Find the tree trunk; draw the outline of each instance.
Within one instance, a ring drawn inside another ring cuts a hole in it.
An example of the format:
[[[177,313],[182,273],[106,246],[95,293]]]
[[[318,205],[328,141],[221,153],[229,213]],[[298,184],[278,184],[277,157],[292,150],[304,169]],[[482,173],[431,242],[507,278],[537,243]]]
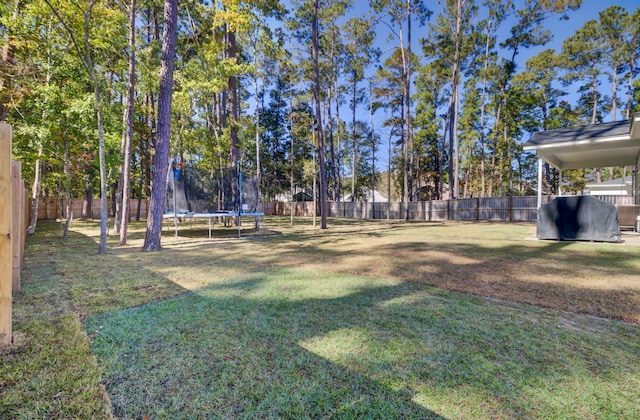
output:
[[[234,210],[240,211],[239,207],[240,203],[238,178],[239,176],[238,169],[238,110],[237,87],[237,77],[233,75],[229,77],[228,85],[230,112],[230,120],[229,124],[230,130],[230,152],[232,185],[231,187]],[[228,54],[230,60],[234,60],[236,56],[236,36],[234,31],[228,33]]]
[[[330,87],[328,90],[328,96],[327,100],[328,104],[327,108],[328,120],[329,145],[330,149],[331,168],[332,190],[332,200],[337,202],[338,198],[338,191],[336,171],[336,160],[333,130],[334,132],[333,124],[333,120],[331,112],[332,98],[332,91]],[[314,173],[315,171],[315,165],[314,167]]]
[[[629,71],[628,84],[626,114],[626,119],[630,119],[631,115],[631,108],[633,87],[634,71],[631,70]],[[629,59],[629,68],[634,70],[635,66],[636,51],[638,51],[638,45],[637,38],[635,38],[636,43],[635,41],[632,45],[631,52]]]
[[[167,185],[168,156],[170,140],[171,109],[176,39],[177,13],[177,0],[165,0],[164,7],[164,28],[162,44],[160,79],[160,86],[158,102],[158,136],[156,150],[156,160],[153,172],[153,185],[143,251],[158,251],[161,247],[161,236],[164,207]]]
[[[374,127],[373,119],[372,98],[372,92],[371,81],[369,81],[369,115],[371,132],[372,154],[372,162],[371,185],[371,189],[372,211],[372,218],[376,219],[375,218],[375,161],[376,141]]]
[[[336,104],[339,100],[338,96],[337,81],[338,73],[336,59],[336,42],[338,26],[334,23],[331,27],[332,34],[330,38],[331,42],[330,52],[331,68],[335,69],[332,74],[334,78],[328,83],[327,96],[327,124],[328,128],[330,161],[331,173],[330,172],[331,188],[331,199],[338,202],[339,194],[338,178],[336,164],[336,155],[334,137],[334,128],[332,114],[332,106],[333,92],[335,92]],[[315,152],[314,153],[314,187],[316,183]],[[338,122],[336,119],[336,129],[338,129]],[[336,88],[332,90],[332,84]],[[314,204],[316,199],[314,195]]]
[[[401,108],[402,117],[401,120],[402,127],[401,128],[401,135],[402,137],[401,142],[402,146],[403,166],[403,201],[406,210],[408,207],[409,196],[408,169],[409,164],[408,155],[408,144],[407,137],[406,122],[405,117],[406,109],[405,102]],[[406,86],[403,86],[403,95],[406,95]],[[406,211],[404,217],[408,217],[408,211]],[[404,216],[400,214],[400,219]]]
[[[89,24],[89,18],[91,9],[96,2],[93,0],[89,10],[85,15],[85,36],[84,40],[86,56],[85,61],[88,72],[93,83],[98,128],[99,146],[100,185],[101,193],[100,241],[98,253],[102,255],[107,253],[107,231],[108,225],[107,202],[107,183],[105,153],[105,140],[101,92],[98,77],[95,71],[95,67],[90,53],[89,36],[90,31]]]
[[[112,179],[113,171],[113,167],[111,167],[108,172],[106,178],[107,179],[109,192],[107,200],[111,199],[109,203],[110,207],[108,212],[108,216],[116,216],[117,212],[116,204],[118,199],[116,193],[117,188],[117,183],[108,181]]]
[[[68,137],[65,132],[64,137],[65,161],[64,165],[65,177],[65,191],[66,207],[65,211],[66,215],[64,229],[62,237],[65,241],[68,237],[68,232],[71,222],[72,209],[71,194],[71,184],[70,157],[69,142]]]
[[[219,164],[218,196],[218,210],[224,210],[225,196],[224,189],[223,155],[221,146],[220,137],[218,130],[216,126],[213,127],[217,143],[217,149]],[[216,118],[219,124],[221,124],[223,128],[225,125],[223,117],[224,111],[223,112],[224,103],[223,94],[221,94],[221,97],[216,101],[215,106]]]
[[[444,181],[443,179],[444,175],[443,164],[444,166],[444,153],[447,143],[448,121],[448,117],[445,116],[445,120],[443,126],[442,144],[439,148],[438,165],[438,199],[442,200],[444,195],[443,187]]]
[[[596,124],[597,118],[597,107],[598,101],[597,97],[598,93],[597,82],[597,78],[594,77],[592,82],[592,86],[593,104],[592,109],[591,124]]]
[[[101,196],[100,239],[98,254],[106,254],[107,248],[107,228],[108,224],[107,205],[107,184],[106,173],[105,150],[105,143],[103,121],[102,106],[98,80],[96,75],[94,73],[94,93],[96,100],[98,125],[99,143],[100,182]]]
[[[38,150],[38,158],[35,163],[34,178],[34,182],[32,188],[32,199],[31,218],[30,223],[28,229],[28,234],[31,235],[35,233],[38,217],[39,194],[41,182],[41,174],[42,168],[41,159],[43,152],[43,146],[41,141]]]
[[[618,67],[614,64],[612,71],[612,121],[616,121],[617,117],[617,79]]]
[[[259,119],[260,104],[258,100],[258,80],[256,76],[254,79],[254,86],[256,98],[255,119],[255,126],[256,134],[255,138],[256,148],[256,181],[258,188],[258,197],[261,203],[261,190],[262,192],[261,183],[261,172],[260,145],[261,141],[260,136],[260,117]],[[254,65],[257,70],[257,63],[254,59]]]
[[[92,218],[93,216],[92,212],[93,192],[92,180],[88,175],[85,180],[85,199],[83,200],[82,211],[81,216],[85,218]]]
[[[351,186],[351,199],[352,203],[356,199],[355,194],[356,167],[357,152],[356,123],[356,108],[357,84],[355,80],[356,78],[354,74],[354,80],[352,88],[352,156],[351,169],[352,173]]]
[[[407,0],[406,4],[407,16],[407,27],[408,43],[405,51],[403,38],[402,23],[398,17],[398,22],[401,29],[398,34],[399,36],[403,70],[403,117],[404,121],[403,134],[403,148],[404,160],[403,171],[404,179],[403,185],[404,189],[405,219],[409,220],[409,208],[410,194],[409,190],[410,186],[409,175],[410,177],[409,146],[412,141],[412,125],[410,107],[410,92],[411,70],[410,60],[411,60],[410,38],[411,34],[411,1]]]
[[[294,224],[294,179],[293,166],[294,144],[294,122],[292,102],[292,98],[289,96],[289,107],[290,111],[289,115],[290,121],[290,148],[289,159],[290,181],[290,225],[293,226]]]
[[[126,114],[128,110],[125,108],[123,115],[122,135],[121,142],[121,161],[118,170],[118,176],[115,194],[115,200],[113,200],[114,196],[112,192],[112,205],[114,217],[114,223],[112,233],[114,235],[119,235],[120,231],[121,216],[122,210],[122,191],[124,167],[124,151],[126,139],[127,123],[127,118]]]
[[[319,0],[314,0],[313,11],[312,38],[312,57],[314,69],[314,92],[316,112],[316,129],[318,136],[318,151],[320,179],[320,196],[321,218],[321,229],[327,229],[328,204],[327,199],[327,187],[326,160],[325,140],[322,122],[319,73],[318,17]]]
[[[337,196],[336,200],[340,201],[342,197],[341,182],[342,177],[341,166],[341,130],[339,105],[340,99],[340,95],[338,87],[337,76],[334,80],[334,88],[336,99],[335,103],[336,117],[336,129],[337,145],[336,143],[337,150],[335,162],[334,161],[336,173],[335,174],[336,177],[334,182],[336,185],[337,192]]]
[[[486,183],[485,176],[485,130],[486,120],[485,115],[487,82],[487,76],[489,56],[490,36],[491,31],[489,26],[487,30],[483,68],[483,79],[481,101],[480,133],[480,166],[481,188],[481,197],[485,197],[485,187]]]
[[[470,159],[469,163],[464,173],[464,178],[463,195],[464,199],[469,197],[469,185],[471,181],[473,169],[473,161],[474,160]],[[472,152],[472,147],[471,142],[468,142],[466,150],[467,156],[472,156],[473,150]]]
[[[509,189],[508,194],[510,197],[513,193],[513,178],[512,163],[511,146],[508,138],[508,134],[507,125],[505,124],[503,131],[503,135],[507,152],[507,161],[509,172]]]
[[[130,18],[129,22],[130,26],[129,47],[128,89],[127,106],[127,129],[123,151],[123,170],[121,222],[120,223],[120,245],[126,245],[127,239],[130,204],[129,200],[130,196],[131,182],[130,171],[131,173],[131,151],[133,135],[134,115],[135,89],[135,29],[136,7],[136,0],[131,0],[130,7]]]
[[[493,151],[491,160],[491,164],[489,186],[489,197],[493,197],[494,183],[496,168],[496,160],[498,140],[497,141],[498,132],[498,128],[500,120],[502,108],[502,102],[500,101],[498,105],[497,115],[495,121],[496,121],[494,129],[495,133],[494,134],[492,143],[493,147]],[[504,88],[502,91],[502,95],[504,95]]]
[[[593,103],[591,120],[591,124],[596,124],[597,118],[597,79],[593,77],[592,85]],[[594,168],[594,172],[596,177],[596,182],[598,183],[602,182],[602,176],[600,168]]]
[[[413,191],[414,150],[414,145],[412,121],[411,106],[411,87],[412,73],[411,58],[412,54],[411,45],[411,21],[412,17],[411,8],[412,0],[407,0],[407,46],[406,79],[405,83],[406,85],[406,111],[407,141],[409,157],[408,167],[408,201],[412,201]],[[409,221],[409,205],[407,205],[405,219]]]
[[[449,110],[450,116],[449,115],[450,129],[449,136],[451,144],[450,149],[452,156],[450,156],[450,163],[453,167],[453,178],[450,182],[452,190],[452,198],[457,200],[459,193],[459,150],[457,130],[458,110],[458,92],[459,84],[461,36],[462,14],[462,0],[457,0],[456,11],[455,46],[452,75],[452,89],[450,106]]]
[[[64,234],[63,221],[63,217],[62,194],[62,175],[59,175],[58,178],[57,201],[57,206],[56,206],[58,214],[57,217],[57,221],[59,221],[59,238],[63,238]],[[64,172],[64,169],[61,170]]]
[[[388,151],[387,155],[388,159],[387,172],[387,220],[390,220],[391,192],[391,141],[393,130],[391,130],[388,139]]]

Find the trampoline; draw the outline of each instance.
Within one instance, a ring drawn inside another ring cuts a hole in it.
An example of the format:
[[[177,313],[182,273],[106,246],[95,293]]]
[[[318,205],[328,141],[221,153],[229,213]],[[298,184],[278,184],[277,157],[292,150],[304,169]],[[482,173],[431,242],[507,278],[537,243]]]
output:
[[[208,220],[208,235],[211,239],[214,224],[213,222],[214,218],[219,218],[223,219],[228,218],[238,218],[238,237],[242,236],[240,230],[241,225],[240,221],[242,217],[253,217],[259,232],[264,232],[264,212],[250,211],[245,212],[221,211],[217,212],[194,212],[172,213],[167,213],[163,215],[163,219],[174,219],[175,235],[177,238],[178,234],[178,221],[183,220],[206,219]]]
[[[191,227],[193,220],[204,220],[208,222],[208,232],[211,239],[216,217],[223,220],[226,227],[228,220],[235,219],[238,230],[238,237],[241,238],[241,218],[251,217],[255,219],[255,226],[260,233],[264,232],[264,214],[261,203],[258,183],[256,179],[243,177],[242,171],[238,171],[238,176],[234,177],[230,171],[219,179],[209,179],[198,172],[197,168],[184,164],[178,156],[169,165],[167,176],[167,190],[164,209],[163,220],[174,220],[175,237],[178,237],[178,223],[188,219]],[[237,194],[235,198],[231,187],[237,181]]]

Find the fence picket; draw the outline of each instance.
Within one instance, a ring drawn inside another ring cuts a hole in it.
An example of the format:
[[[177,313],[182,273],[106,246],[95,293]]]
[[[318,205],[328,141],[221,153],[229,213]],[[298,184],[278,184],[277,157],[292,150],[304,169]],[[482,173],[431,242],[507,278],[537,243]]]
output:
[[[3,123],[0,123],[0,200],[3,204],[0,208],[0,345],[10,344],[12,339],[12,242],[11,233],[12,217],[11,158],[11,127]]]
[[[404,208],[409,207],[409,220],[436,221],[454,220],[469,221],[502,221],[531,222],[537,220],[537,197],[532,196],[470,198],[453,200],[435,200],[419,202],[411,202],[407,204],[400,202],[385,203],[329,202],[329,217],[370,219],[372,214],[381,219],[403,219],[405,215]],[[633,204],[633,198],[624,196],[595,197],[614,205],[626,205]],[[276,203],[268,203],[264,206],[266,215],[286,215],[281,210],[287,207]],[[310,209],[313,202],[296,202],[297,214],[313,214],[303,209]],[[547,196],[543,203],[553,200],[556,196]]]
[[[409,220],[434,221],[456,220],[467,221],[506,221],[529,222],[537,220],[537,197],[533,196],[480,197],[451,200],[434,200],[408,203],[396,202],[389,203],[383,202],[370,203],[362,202],[329,202],[329,217],[365,219],[405,219],[405,208],[409,208]],[[39,219],[55,219],[58,215],[56,198],[41,199],[39,210]],[[289,216],[292,206],[287,202],[269,202],[261,204],[266,215],[278,215]],[[293,203],[294,216],[313,216],[314,210],[312,201]],[[613,205],[630,205],[634,203],[633,197],[623,196],[594,196]],[[73,199],[72,206],[74,217],[80,214],[83,199]],[[99,198],[94,198],[92,209],[95,218],[99,217]],[[130,214],[133,219],[137,211],[137,199],[131,199]],[[201,211],[207,207],[204,202],[194,202],[194,207]],[[146,215],[148,202],[144,200],[141,203],[141,214]],[[543,201],[543,205],[553,200],[556,196],[547,196]]]

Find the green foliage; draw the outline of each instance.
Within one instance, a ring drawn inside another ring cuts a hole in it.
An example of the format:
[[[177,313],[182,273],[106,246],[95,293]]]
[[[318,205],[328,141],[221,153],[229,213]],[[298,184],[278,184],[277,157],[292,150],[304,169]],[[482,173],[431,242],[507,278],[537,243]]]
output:
[[[633,112],[640,112],[640,79],[639,79],[634,82],[633,89],[633,104],[631,108],[632,108]]]
[[[457,1],[447,1],[429,23],[428,32],[413,29],[411,120],[413,127],[411,197],[439,198],[442,184],[453,183],[447,172],[454,166],[445,129],[450,96],[455,94],[452,83],[456,43],[459,39],[459,101],[457,129],[461,194],[526,193],[536,182],[529,175],[531,157],[523,154],[518,145],[536,131],[607,120],[613,111],[618,118],[638,109],[637,67],[640,62],[638,10],[629,10],[615,6],[593,11],[593,19],[565,40],[561,52],[544,48],[552,35],[547,29],[568,18],[580,4],[579,0],[468,1],[461,3],[460,32],[456,33]],[[187,2],[180,7],[172,119],[171,153],[210,178],[230,166],[229,77],[238,77],[239,121],[232,127],[239,132],[240,164],[244,172],[256,174],[259,148],[263,189],[270,198],[289,190],[291,181],[290,138],[294,139],[293,182],[302,188],[310,186],[313,162],[313,113],[306,107],[311,95],[312,70],[309,55],[311,4],[307,1],[292,2],[287,11],[284,2],[235,0],[215,3]],[[96,118],[91,111],[93,87],[85,66],[89,52],[102,89],[107,168],[115,185],[120,161],[127,62],[127,4],[97,1],[91,10],[88,46],[83,43],[84,15],[91,1],[75,3],[52,0],[21,0],[14,20],[14,1],[0,3],[0,36],[8,37],[14,61],[2,64],[0,95],[2,106],[0,112],[14,128],[14,154],[22,163],[27,184],[31,184],[40,147],[45,169],[41,194],[56,195],[61,174],[64,139],[71,145],[71,184],[74,195],[83,195],[88,180],[97,191],[98,175]],[[368,129],[360,124],[370,98],[363,81],[371,78],[375,128],[383,150],[391,143],[393,179],[403,185],[403,142],[407,136],[407,116],[402,108],[405,78],[400,35],[406,40],[408,4],[416,23],[425,24],[432,14],[421,1],[371,1],[366,11],[360,5],[347,0],[321,3],[320,15],[320,86],[328,145],[335,155],[326,160],[332,191],[350,192],[351,163],[355,163],[356,181],[361,187],[369,184],[371,150]],[[162,6],[157,2],[138,4],[136,82],[133,167],[134,196],[147,197],[155,150]],[[236,31],[238,54],[230,60],[227,31]],[[517,61],[525,48],[538,50],[525,64]],[[384,34],[390,34],[389,52],[378,51]],[[78,37],[74,44],[55,12]],[[604,82],[616,80],[617,89],[603,89]],[[376,173],[387,157],[376,156]],[[569,104],[568,93],[577,93],[580,99]],[[292,115],[301,119],[291,127]]]

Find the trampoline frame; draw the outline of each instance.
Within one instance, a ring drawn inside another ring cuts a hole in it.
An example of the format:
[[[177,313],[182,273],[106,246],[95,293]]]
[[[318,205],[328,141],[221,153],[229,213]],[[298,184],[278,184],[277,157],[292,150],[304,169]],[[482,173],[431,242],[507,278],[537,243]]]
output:
[[[214,218],[233,218],[237,217],[239,220],[237,225],[238,227],[238,238],[242,237],[240,229],[241,225],[240,219],[243,217],[254,217],[256,221],[256,225],[258,226],[258,231],[262,233],[264,232],[264,212],[253,212],[249,211],[245,212],[231,212],[197,212],[175,213],[168,213],[163,215],[163,219],[174,219],[175,236],[178,237],[178,221],[181,219],[208,219],[209,238],[213,237],[212,236],[213,225],[212,220]]]

